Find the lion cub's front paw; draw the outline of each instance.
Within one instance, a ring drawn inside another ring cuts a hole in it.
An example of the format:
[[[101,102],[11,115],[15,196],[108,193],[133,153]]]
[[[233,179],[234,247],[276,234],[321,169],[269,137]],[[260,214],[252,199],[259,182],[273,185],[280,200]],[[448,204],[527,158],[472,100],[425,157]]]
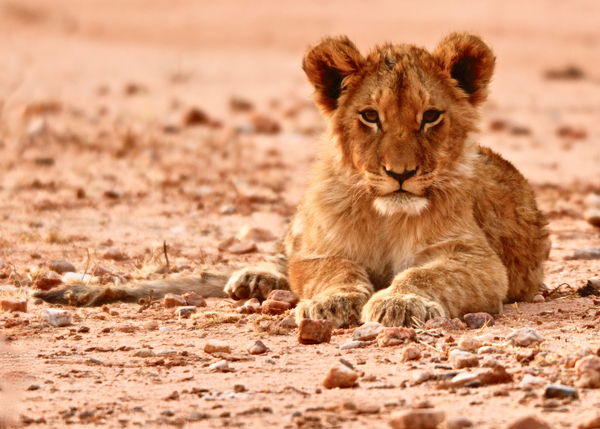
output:
[[[296,316],[298,323],[303,319],[326,319],[332,322],[335,328],[339,328],[352,326],[360,324],[360,319],[361,311],[368,297],[362,294],[354,293],[339,293],[328,296],[318,296],[310,300],[301,301],[296,309]]]
[[[367,303],[363,309],[363,320],[366,322],[376,321],[387,327],[401,326],[412,327],[424,322],[429,319],[441,316],[445,316],[445,312],[442,306],[436,302],[415,294],[404,294],[386,293],[382,291],[373,296]]]
[[[225,288],[225,292],[233,299],[237,300],[251,298],[256,298],[262,301],[266,299],[272,290],[277,289],[289,289],[289,284],[287,278],[275,269],[271,270],[266,267],[249,267],[235,272],[230,278]]]

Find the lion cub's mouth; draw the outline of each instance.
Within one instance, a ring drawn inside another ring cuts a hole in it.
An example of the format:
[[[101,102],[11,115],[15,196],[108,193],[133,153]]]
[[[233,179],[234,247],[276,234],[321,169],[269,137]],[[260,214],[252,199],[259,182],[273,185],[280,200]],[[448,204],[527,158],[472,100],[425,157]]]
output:
[[[391,216],[395,214],[402,213],[413,215],[419,215],[428,208],[430,203],[428,199],[403,190],[398,190],[391,193],[384,195],[375,198],[373,203],[376,210],[382,215],[387,216]]]

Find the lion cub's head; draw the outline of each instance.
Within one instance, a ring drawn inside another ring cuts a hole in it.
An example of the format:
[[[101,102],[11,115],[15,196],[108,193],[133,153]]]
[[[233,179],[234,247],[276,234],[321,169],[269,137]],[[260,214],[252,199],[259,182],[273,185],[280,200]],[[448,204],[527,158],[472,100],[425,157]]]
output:
[[[470,134],[477,131],[477,107],[487,98],[487,88],[493,73],[495,59],[491,49],[477,36],[469,34],[451,34],[432,53],[412,45],[383,45],[364,57],[347,37],[326,38],[308,50],[302,66],[315,90],[315,101],[328,121],[330,130],[340,155],[339,160],[359,177],[358,184],[367,190],[379,212],[386,215],[401,212],[417,214],[429,207],[437,198],[455,187],[463,186],[470,178],[476,146]]]

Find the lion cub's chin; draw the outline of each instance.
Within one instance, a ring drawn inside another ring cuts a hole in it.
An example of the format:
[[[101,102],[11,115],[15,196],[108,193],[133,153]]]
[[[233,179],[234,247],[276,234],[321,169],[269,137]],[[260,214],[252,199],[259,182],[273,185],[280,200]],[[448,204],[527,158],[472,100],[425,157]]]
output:
[[[429,207],[429,199],[412,194],[404,193],[394,193],[388,195],[376,197],[373,204],[376,210],[383,216],[390,216],[401,213],[412,215],[420,215]]]

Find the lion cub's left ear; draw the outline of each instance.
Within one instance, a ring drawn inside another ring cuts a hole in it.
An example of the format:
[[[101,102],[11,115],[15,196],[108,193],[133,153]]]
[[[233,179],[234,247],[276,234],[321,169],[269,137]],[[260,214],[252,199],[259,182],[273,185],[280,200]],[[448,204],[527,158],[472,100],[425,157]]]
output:
[[[479,36],[466,33],[453,33],[445,38],[432,54],[438,61],[442,68],[450,73],[451,77],[457,81],[459,87],[468,94],[470,103],[476,106],[482,103],[488,96],[488,86],[493,74],[495,63],[495,57],[491,49]]]

